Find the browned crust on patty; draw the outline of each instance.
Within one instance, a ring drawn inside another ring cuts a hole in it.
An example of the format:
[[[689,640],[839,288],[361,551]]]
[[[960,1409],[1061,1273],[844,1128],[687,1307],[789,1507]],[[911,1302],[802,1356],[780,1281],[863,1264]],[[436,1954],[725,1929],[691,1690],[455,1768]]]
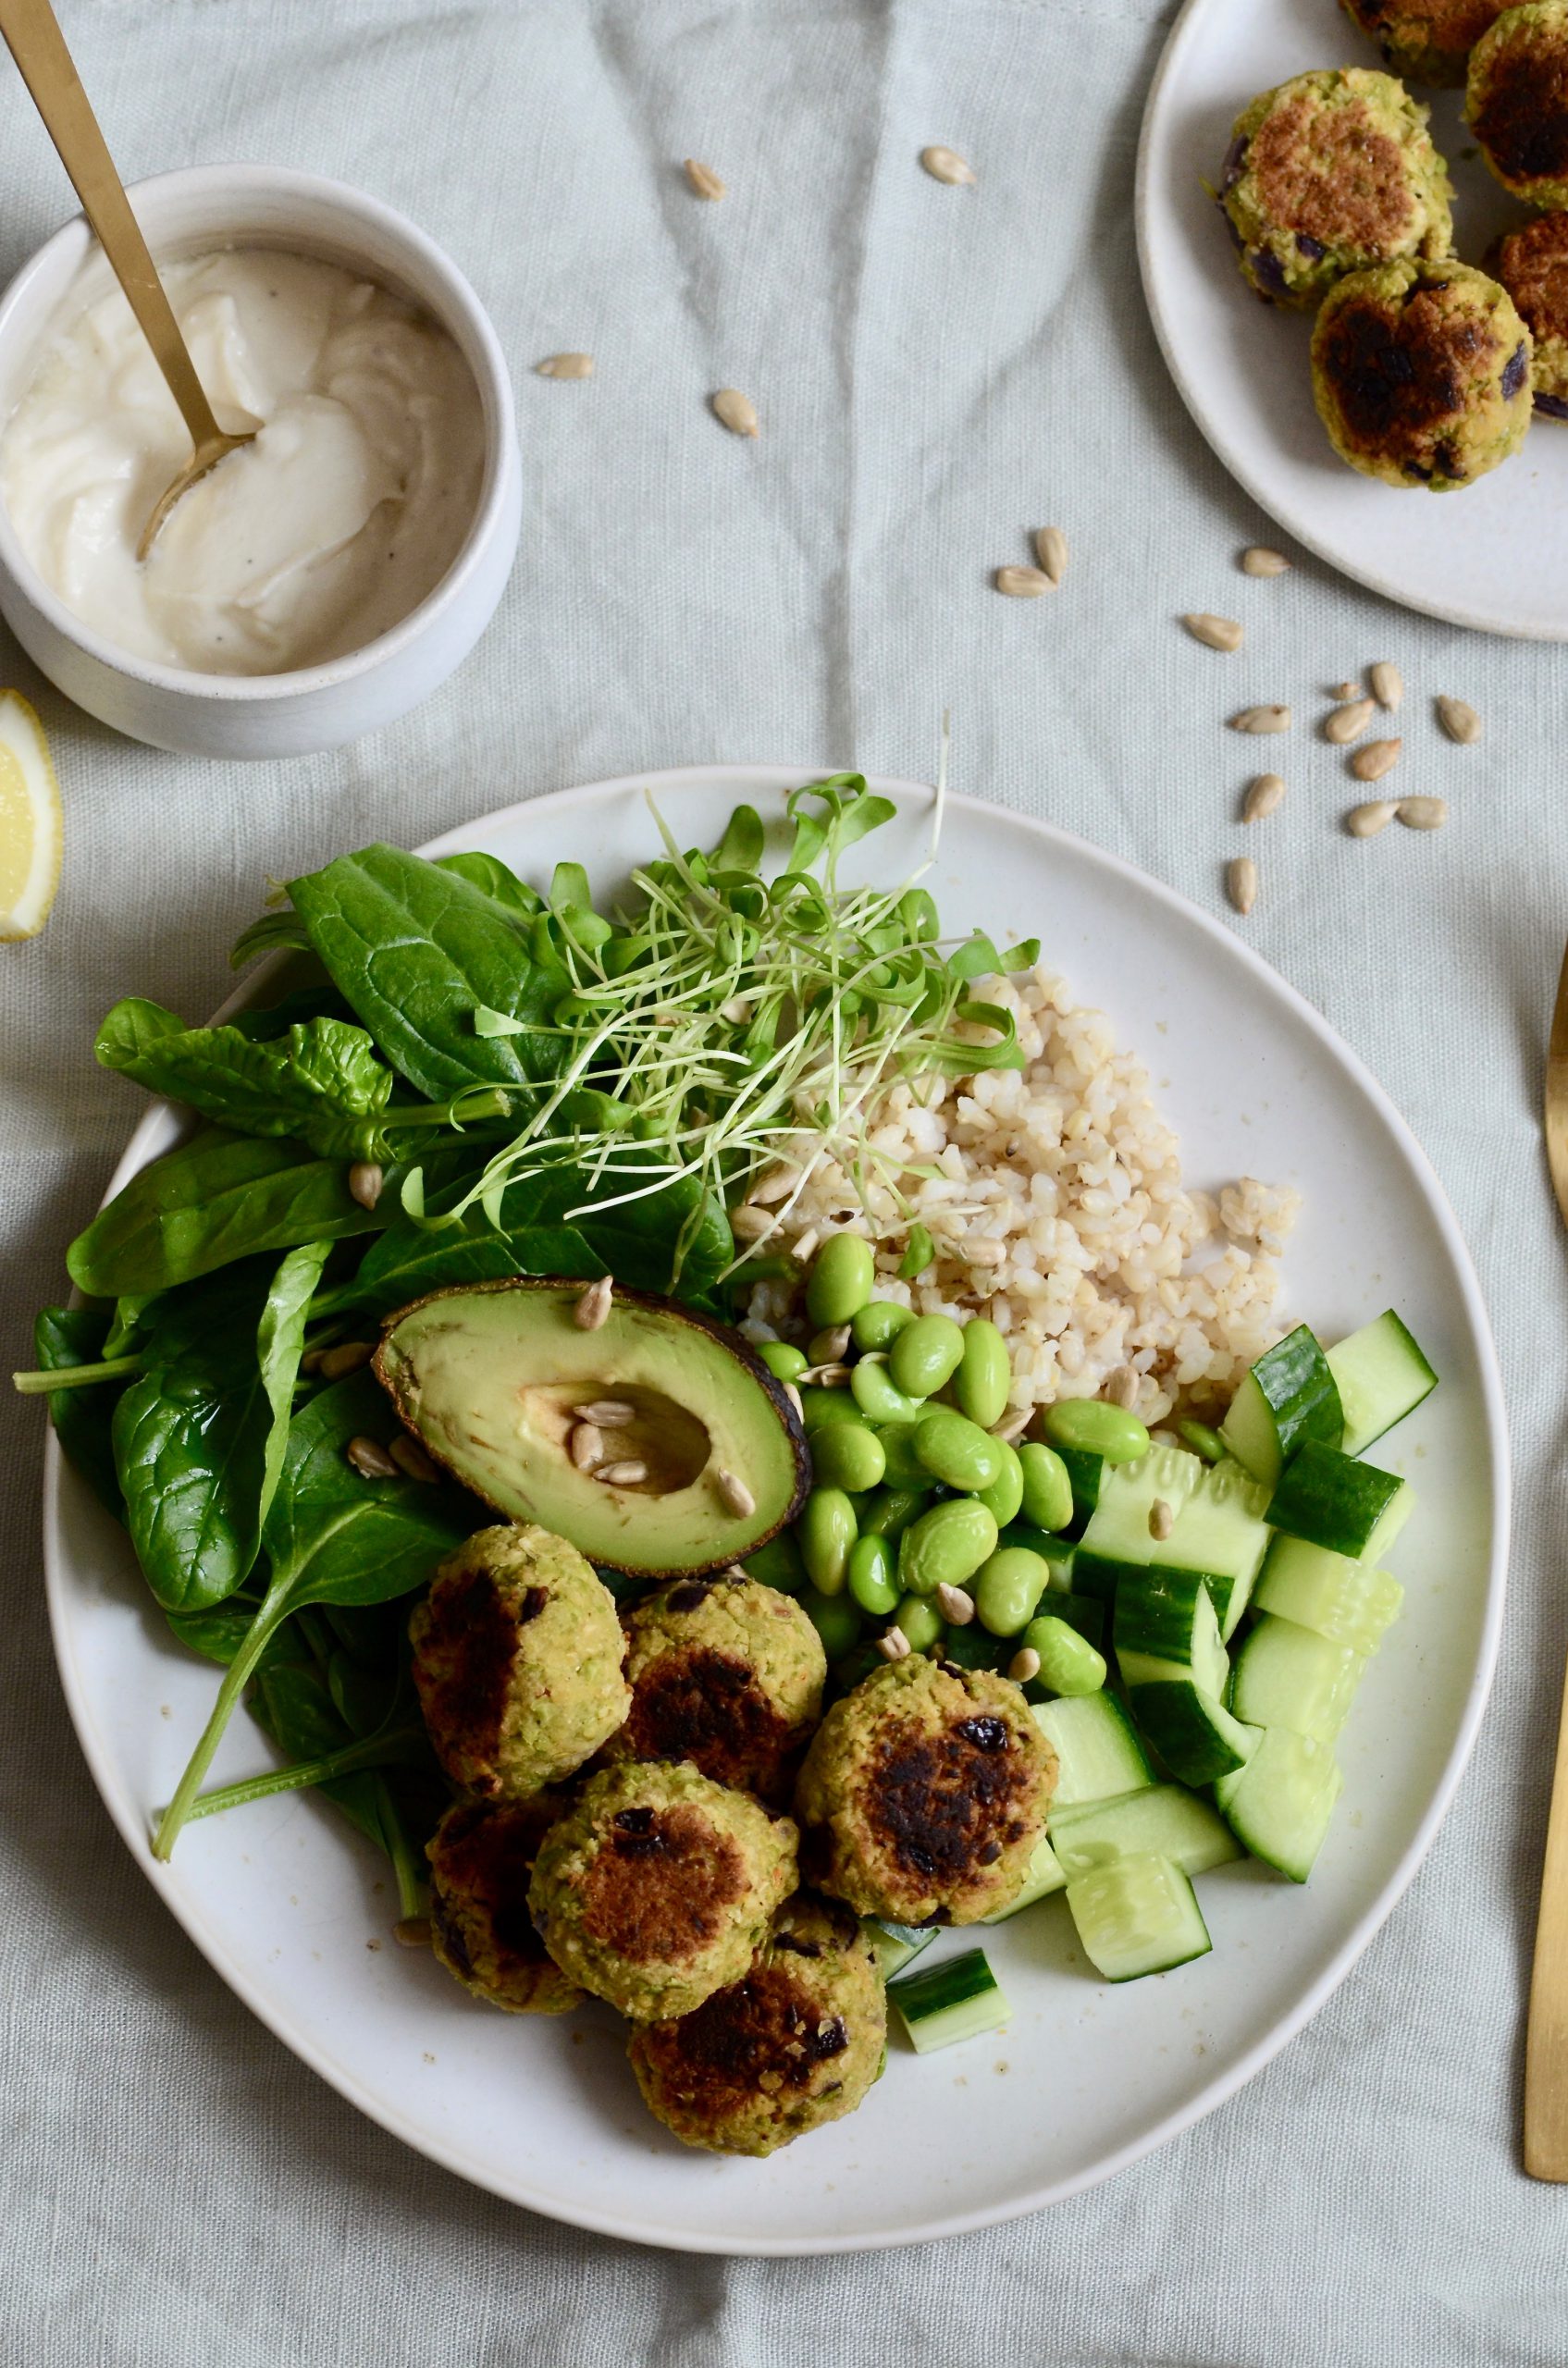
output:
[[[1547,214],[1499,240],[1489,253],[1486,267],[1505,288],[1536,338],[1568,338],[1568,214]]]
[[[1455,56],[1471,50],[1511,0],[1345,0],[1351,13],[1374,40],[1387,40],[1402,48],[1439,50]]]
[[[1038,1791],[1038,1771],[1019,1749],[1005,1720],[980,1710],[954,1720],[935,1736],[890,1715],[882,1720],[871,1753],[871,1779],[861,1802],[872,1840],[903,1871],[945,1892],[962,1887],[1027,1832]]]
[[[416,1609],[410,1626],[414,1647],[412,1674],[434,1748],[451,1779],[480,1794],[492,1795],[500,1788],[495,1764],[508,1700],[518,1627],[543,1609],[547,1597],[541,1588],[530,1588],[515,1610],[509,1606],[488,1571],[467,1568],[438,1576],[426,1602]]]
[[[616,1749],[638,1758],[690,1761],[713,1781],[780,1804],[786,1800],[805,1737],[775,1709],[746,1659],[702,1646],[673,1646],[646,1668],[635,1681],[631,1711],[615,1739]]]
[[[581,1929],[591,1942],[636,1966],[655,1963],[678,1966],[698,1957],[722,1935],[730,1921],[725,1911],[747,1894],[747,1874],[744,1855],[733,1837],[713,1826],[696,1805],[680,1801],[668,1807],[635,1806],[617,1811],[584,1877],[581,1891]]]
[[[1512,182],[1568,179],[1568,39],[1549,43],[1537,28],[1516,48],[1502,41],[1488,62],[1481,102],[1470,126],[1500,174]]]
[[[1347,438],[1366,454],[1378,453],[1396,460],[1420,447],[1449,419],[1458,423],[1465,413],[1468,388],[1491,360],[1501,355],[1501,343],[1485,319],[1446,310],[1438,301],[1450,283],[1440,279],[1413,286],[1398,305],[1377,297],[1346,300],[1320,327],[1317,356],[1324,376],[1330,385]],[[1448,467],[1439,443],[1437,464]]]
[[[430,1915],[437,1955],[458,1978],[502,2004],[520,2010],[539,2004],[553,2011],[579,1995],[549,1956],[529,1913],[527,1893],[535,1858],[543,1837],[568,1805],[564,1794],[546,1794],[523,1802],[462,1802],[446,1813],[428,1848],[431,1870]]]
[[[1391,252],[1398,244],[1414,210],[1407,164],[1399,143],[1376,125],[1364,102],[1357,98],[1341,106],[1325,106],[1304,91],[1270,111],[1253,137],[1246,159],[1270,219],[1325,244],[1373,255]]]

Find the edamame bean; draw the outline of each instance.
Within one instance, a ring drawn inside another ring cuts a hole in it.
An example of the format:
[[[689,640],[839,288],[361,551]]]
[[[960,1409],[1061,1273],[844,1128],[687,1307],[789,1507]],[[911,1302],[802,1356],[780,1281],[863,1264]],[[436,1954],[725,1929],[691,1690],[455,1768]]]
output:
[[[1216,1463],[1225,1459],[1229,1451],[1226,1441],[1218,1431],[1196,1420],[1185,1419],[1176,1424],[1178,1434],[1186,1445],[1207,1462]]]
[[[1030,1441],[1018,1449],[1022,1474],[1022,1492],[1020,1507],[1024,1520],[1036,1528],[1051,1533],[1066,1528],[1073,1517],[1073,1501],[1069,1474],[1060,1456],[1049,1447]]]
[[[1031,1621],[1050,1577],[1045,1560],[1024,1548],[1012,1547],[996,1549],[979,1570],[971,1588],[980,1622],[995,1636],[1019,1635]]]
[[[1036,1682],[1055,1695],[1070,1696],[1093,1694],[1104,1687],[1107,1665],[1099,1651],[1076,1627],[1057,1617],[1047,1615],[1031,1620],[1022,1634],[1021,1646],[1032,1648],[1041,1658]]]
[[[886,1467],[886,1453],[877,1434],[864,1424],[836,1423],[818,1431],[812,1445],[812,1468],[816,1485],[853,1494],[878,1486],[883,1480]]]
[[[953,1375],[963,1355],[963,1332],[950,1317],[933,1314],[918,1317],[898,1334],[889,1353],[889,1369],[893,1383],[908,1396],[923,1400],[937,1392]]]
[[[885,1362],[878,1356],[858,1362],[851,1369],[849,1390],[867,1418],[877,1424],[910,1424],[916,1421],[922,1410],[920,1400],[908,1397],[895,1387],[890,1377]]]
[[[1000,1474],[1004,1464],[999,1445],[972,1420],[950,1408],[937,1407],[924,1413],[916,1429],[914,1447],[918,1461],[932,1477],[957,1489],[975,1494],[993,1484]]]
[[[889,1350],[895,1337],[914,1320],[912,1311],[895,1301],[871,1300],[850,1319],[854,1345],[861,1353]]]
[[[914,1654],[927,1654],[941,1644],[946,1634],[945,1624],[932,1605],[922,1596],[907,1594],[896,1605],[895,1623],[901,1629]]]
[[[1038,1555],[1047,1565],[1049,1585],[1053,1591],[1067,1592],[1070,1587],[1077,1549],[1073,1542],[1062,1536],[1047,1534],[1024,1521],[1017,1521],[1006,1527],[1000,1539],[1001,1546],[1024,1548]]]
[[[870,1300],[874,1276],[874,1261],[870,1246],[857,1234],[842,1233],[832,1236],[815,1258],[806,1294],[807,1314],[813,1326],[819,1328],[847,1324]]]
[[[861,1536],[877,1536],[895,1540],[929,1504],[929,1493],[924,1487],[915,1488],[885,1486],[874,1493],[859,1520]]]
[[[830,1664],[837,1661],[853,1649],[860,1634],[860,1614],[858,1607],[847,1594],[824,1595],[812,1587],[799,1599],[821,1639],[826,1658]]]
[[[939,1585],[963,1585],[996,1550],[997,1530],[993,1514],[975,1498],[955,1498],[935,1506],[904,1530],[899,1547],[899,1576],[907,1592],[920,1596],[932,1595]]]
[[[1108,1463],[1117,1464],[1136,1460],[1147,1452],[1151,1443],[1146,1426],[1131,1412],[1105,1401],[1081,1399],[1060,1400],[1045,1411],[1043,1425],[1053,1444],[1102,1455]]]
[[[984,1318],[973,1318],[963,1327],[961,1360],[954,1378],[954,1393],[961,1412],[986,1431],[1001,1420],[1006,1410],[1011,1378],[1009,1360],[1004,1338],[994,1324]]]
[[[863,1612],[874,1618],[883,1618],[896,1607],[900,1593],[896,1578],[895,1549],[883,1535],[862,1535],[851,1549],[847,1568],[848,1591]]]
[[[848,1557],[857,1536],[855,1511],[845,1492],[834,1486],[813,1487],[797,1521],[796,1534],[806,1572],[819,1593],[832,1597],[840,1594],[845,1587]]]
[[[847,1423],[859,1424],[864,1419],[849,1390],[821,1388],[809,1386],[801,1390],[803,1424],[809,1437],[833,1424]]]
[[[980,1501],[988,1506],[1002,1530],[1017,1519],[1021,1507],[1024,1485],[1022,1465],[1018,1452],[1011,1445],[997,1440],[1002,1459],[1001,1469],[995,1481],[985,1488],[974,1492]]]
[[[785,1384],[796,1381],[800,1374],[808,1370],[808,1359],[802,1350],[791,1344],[780,1341],[760,1343],[757,1351],[759,1359],[773,1377]]]
[[[915,1424],[898,1424],[881,1427],[878,1432],[886,1458],[886,1479],[890,1485],[902,1488],[918,1488],[929,1494],[932,1486],[931,1476],[916,1454]]]

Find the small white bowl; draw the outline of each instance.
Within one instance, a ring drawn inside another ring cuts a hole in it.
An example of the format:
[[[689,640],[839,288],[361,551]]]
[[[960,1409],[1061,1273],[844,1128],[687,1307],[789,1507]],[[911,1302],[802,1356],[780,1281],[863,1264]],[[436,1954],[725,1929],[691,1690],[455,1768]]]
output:
[[[487,450],[477,509],[465,541],[446,576],[411,615],[361,649],[320,666],[267,676],[222,676],[159,665],[123,651],[80,622],[29,562],[0,505],[0,613],[42,672],[79,706],[129,736],[170,750],[218,758],[275,758],[323,750],[394,722],[440,684],[473,648],[498,605],[517,550],[523,509],[512,386],[497,336],[470,285],[441,250],[400,214],[349,186],[277,167],[225,165],[170,173],[135,183],[129,194],[155,260],[162,262],[226,246],[265,246],[339,264],[363,273],[423,308],[452,337],[471,368],[481,400]],[[0,299],[0,422],[8,416],[27,385],[48,334],[97,300],[112,282],[108,263],[81,216],[64,226],[19,272]]]

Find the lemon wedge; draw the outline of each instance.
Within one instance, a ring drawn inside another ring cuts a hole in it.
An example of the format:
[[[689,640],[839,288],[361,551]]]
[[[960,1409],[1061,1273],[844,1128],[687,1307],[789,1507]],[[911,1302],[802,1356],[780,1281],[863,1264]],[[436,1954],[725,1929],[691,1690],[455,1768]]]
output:
[[[42,725],[32,707],[15,691],[0,692],[0,942],[15,942],[36,936],[45,924],[55,898],[61,862],[62,816],[58,788]]]

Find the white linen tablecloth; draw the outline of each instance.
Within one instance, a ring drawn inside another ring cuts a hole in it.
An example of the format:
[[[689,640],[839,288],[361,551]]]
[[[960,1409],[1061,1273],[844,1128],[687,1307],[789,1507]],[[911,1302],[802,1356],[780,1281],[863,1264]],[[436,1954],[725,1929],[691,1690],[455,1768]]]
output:
[[[1358,846],[1335,828],[1346,788],[1333,752],[1295,734],[1288,806],[1254,837],[1264,882],[1249,936],[1367,1058],[1436,1160],[1479,1263],[1505,1361],[1519,1469],[1518,1540],[1503,1665],[1473,1768],[1423,1874],[1347,1984],[1283,2057],[1191,2134],[1092,2194],[993,2233],[887,2255],[776,2263],[675,2258],[576,2234],[497,2202],[426,2164],[349,2109],[249,2016],[152,1897],[91,1790],[55,1682],[39,1585],[40,1408],[5,1399],[4,2048],[0,2360],[46,2368],[1448,2368],[1568,2362],[1568,2194],[1530,2185],[1517,2164],[1521,2018],[1562,1650],[1564,1247],[1546,1187],[1537,1125],[1545,1027],[1568,916],[1562,652],[1470,635],[1392,610],[1305,561],[1276,584],[1238,577],[1235,551],[1270,532],[1210,456],[1166,379],[1140,298],[1131,229],[1132,144],[1168,10],[1142,0],[66,0],[66,27],[127,178],[192,161],[276,160],[355,181],[409,211],[460,260],[493,312],[515,373],[527,495],[523,558],[496,625],[459,677],[397,731],[309,762],[229,769],[142,750],[90,724],[0,648],[0,673],[38,699],[56,747],[68,810],[65,886],[46,936],[1,958],[6,1339],[14,1363],[142,1102],[92,1062],[94,1022],[127,991],[202,1017],[225,991],[224,954],[266,882],[377,835],[412,842],[531,791],[682,760],[766,759],[929,775],[941,709],[954,709],[956,783],[1074,828],[1212,908],[1253,756],[1218,721],[1246,697],[1319,707],[1327,684],[1391,657],[1409,681],[1401,787],[1451,797],[1448,831]],[[0,268],[8,273],[71,208],[59,166],[8,67],[0,76]],[[1073,549],[1067,587],[1037,604],[996,598],[987,578],[1054,520]],[[1196,648],[1172,620],[1200,607],[1249,620],[1240,660]],[[1450,748],[1429,721],[1437,691],[1469,697],[1487,720],[1478,749]],[[726,437],[704,404],[724,384],[756,400],[760,439]],[[936,141],[974,161],[977,191],[942,189],[915,162]],[[530,364],[563,347],[598,356],[591,384],[548,383]],[[722,205],[696,202],[679,172],[690,154],[729,181]]]

